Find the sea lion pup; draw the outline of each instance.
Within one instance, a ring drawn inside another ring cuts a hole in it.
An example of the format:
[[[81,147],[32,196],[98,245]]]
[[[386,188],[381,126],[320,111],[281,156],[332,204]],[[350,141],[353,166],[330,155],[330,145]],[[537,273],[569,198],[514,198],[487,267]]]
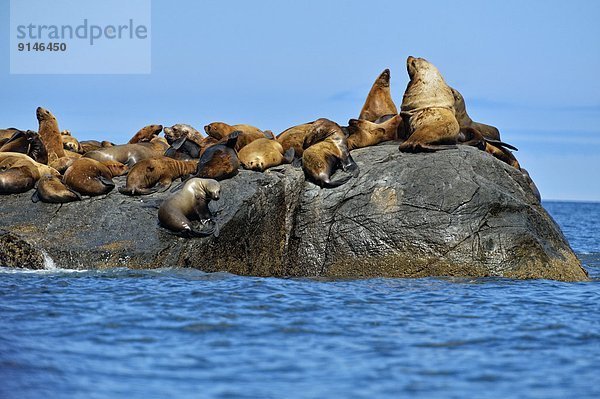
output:
[[[301,158],[304,150],[303,146],[305,137],[310,131],[314,122],[311,122],[291,127],[285,130],[277,136],[277,140],[282,146],[284,151],[287,151],[291,148],[293,148],[295,153],[295,157]]]
[[[436,67],[423,58],[416,58],[409,56],[407,60],[407,67],[410,79],[404,95],[401,110],[405,128],[410,137],[399,146],[401,152],[413,152],[434,151],[455,148],[460,127],[454,113],[454,97],[451,90]]]
[[[180,161],[163,156],[163,157],[149,159],[140,161],[134,165],[127,175],[126,186],[119,188],[119,192],[126,195],[144,195],[153,193],[159,191],[166,191],[171,185],[174,180],[184,176],[193,174],[196,170],[198,161]]]
[[[26,154],[36,161],[44,164],[48,164],[48,153],[39,135],[33,131],[29,130],[25,132],[18,131],[0,147],[0,152],[17,152]]]
[[[272,135],[272,131],[270,134],[262,131],[254,126],[241,124],[232,126],[222,122],[214,122],[204,127],[205,131],[208,135],[221,141],[227,140],[230,134],[237,131],[239,133],[235,149],[236,151],[240,151],[243,147],[260,138],[270,138]]]
[[[55,176],[60,176],[60,173],[54,168],[44,164],[37,162],[27,155],[25,154],[13,152],[0,152],[0,170],[5,170],[9,168],[18,166],[27,165],[37,171],[37,175],[36,180],[41,176],[47,174]]]
[[[88,152],[83,156],[86,158],[90,158],[99,161],[116,161],[132,167],[135,163],[145,159],[162,156],[165,151],[168,147],[168,145],[165,139],[161,137],[157,137],[148,143],[141,143],[118,145],[103,148]]]
[[[35,185],[36,189],[31,198],[32,202],[36,203],[40,201],[48,203],[66,203],[81,200],[81,195],[78,193],[72,190],[63,184],[60,178],[49,175],[45,175],[40,178]]]
[[[487,139],[500,141],[500,132],[496,127],[481,123],[475,122],[471,119],[466,110],[466,106],[464,98],[458,90],[451,88],[455,102],[454,105],[456,119],[458,120],[462,132],[463,128],[471,127],[476,129]]]
[[[72,136],[70,130],[62,130],[61,133],[61,137],[63,144],[63,150],[83,155],[84,151],[81,144],[76,138]],[[66,154],[68,157],[67,153]]]
[[[366,120],[372,122],[373,122],[382,116],[392,114],[398,114],[397,109],[392,99],[390,89],[390,69],[385,69],[378,77],[375,81],[370,90],[361,111],[358,119]]]
[[[348,123],[349,137],[348,135],[347,141],[348,149],[351,150],[376,145],[383,142],[397,139],[399,127],[402,123],[402,119],[400,115],[395,115],[381,123],[376,123],[365,120],[358,119],[350,119]]]
[[[42,141],[44,144],[48,153],[48,161],[50,162],[57,158],[65,156],[60,132],[56,118],[51,112],[39,106],[36,110],[36,116],[39,123],[38,132]]]
[[[343,184],[353,177],[357,177],[359,173],[359,169],[351,156],[347,146],[347,140],[345,135],[340,126],[336,123],[327,119],[322,118],[315,121],[311,130],[306,137],[304,143],[304,150],[302,158],[302,164],[306,176],[316,184],[322,187],[331,188],[339,186]],[[353,174],[335,181],[331,181],[331,176],[339,166],[343,170]]]
[[[36,172],[26,165],[12,167],[4,170],[0,170],[0,194],[16,194],[28,191],[34,187],[37,177]]]
[[[148,125],[139,130],[129,141],[128,144],[132,144],[144,142],[149,142],[153,139],[157,137],[163,129],[163,125]]]
[[[67,169],[63,177],[63,183],[70,188],[82,195],[94,196],[106,194],[112,190],[115,186],[111,178],[124,172],[124,164],[121,168],[115,162],[110,161],[105,164],[94,159],[84,157],[74,161],[72,165]]]
[[[212,216],[208,206],[211,200],[218,200],[220,196],[220,185],[216,180],[210,179],[192,178],[186,182],[181,190],[167,198],[161,205],[158,212],[159,224],[163,227],[184,236],[193,237],[203,237],[213,235],[218,236],[218,225],[212,220]],[[193,220],[200,220],[204,226],[211,220],[212,226],[206,230],[200,231],[193,228],[191,222]]]
[[[242,165],[246,169],[262,172],[271,167],[278,166],[284,163],[292,163],[294,156],[294,148],[292,147],[284,152],[282,145],[276,140],[264,138],[260,138],[243,147],[238,153],[238,157]]]

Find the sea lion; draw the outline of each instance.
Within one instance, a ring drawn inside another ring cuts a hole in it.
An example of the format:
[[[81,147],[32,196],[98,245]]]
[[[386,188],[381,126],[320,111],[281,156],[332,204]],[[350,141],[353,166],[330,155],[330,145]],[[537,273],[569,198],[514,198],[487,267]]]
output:
[[[260,138],[243,147],[238,153],[238,157],[244,168],[251,170],[262,172],[267,169],[274,166],[278,166],[284,163],[291,163],[294,158],[294,149],[293,147],[284,152],[282,145],[276,140],[264,138]]]
[[[206,148],[219,142],[219,140],[211,136],[203,137],[196,129],[189,125],[185,124],[177,124],[170,127],[166,127],[164,130],[166,140],[172,146],[168,149],[167,149],[164,155],[179,160],[185,160],[196,159],[200,157]]]
[[[128,144],[132,144],[144,142],[149,142],[153,139],[157,137],[163,129],[163,125],[148,125],[139,130],[129,141]]]
[[[220,185],[216,180],[210,179],[192,178],[184,184],[183,189],[167,198],[161,205],[158,212],[159,223],[162,227],[185,236],[198,237],[203,237],[213,235],[218,236],[218,225],[212,220],[212,216],[208,206],[211,200],[218,200],[220,196]],[[191,220],[200,220],[204,226],[211,220],[212,225],[209,229],[202,231],[197,230],[192,227]]]
[[[359,169],[348,150],[346,137],[340,126],[334,122],[327,119],[321,118],[314,122],[312,129],[305,138],[302,160],[303,168],[306,176],[316,184],[322,187],[331,188],[339,186],[343,184],[353,177],[357,177],[359,173]],[[353,173],[344,178],[332,181],[331,177],[339,165],[342,170]]]
[[[84,154],[88,152],[103,148],[115,146],[116,145],[108,141],[102,141],[102,142],[95,140],[85,140],[78,143],[82,146],[83,154]]]
[[[45,175],[40,178],[35,185],[36,191],[31,195],[32,202],[36,203],[40,201],[48,203],[66,203],[81,200],[81,195],[78,193],[72,190],[63,184],[60,178],[49,175]]]
[[[0,152],[0,169],[7,169],[14,166],[21,161],[25,162],[33,168],[37,169],[37,175],[36,180],[41,176],[48,174],[55,176],[60,176],[60,173],[54,168],[44,164],[37,162],[27,155],[25,154],[13,152]]]
[[[455,115],[462,131],[465,127],[471,127],[476,129],[487,139],[501,141],[499,130],[493,126],[481,123],[475,122],[471,119],[466,110],[466,106],[464,98],[460,92],[454,88],[450,88],[452,92],[455,101],[454,105]]]
[[[513,146],[498,140],[494,140],[484,137],[479,130],[469,126],[461,128],[461,131],[458,136],[458,142],[463,145],[467,145],[474,146],[490,154],[500,160],[520,170],[520,164],[509,149],[516,150],[518,149]]]
[[[303,146],[304,140],[306,136],[310,131],[314,122],[310,122],[299,125],[291,127],[285,130],[277,136],[277,140],[282,146],[284,151],[288,151],[292,147],[294,150],[296,158],[301,158],[304,150]]]
[[[37,177],[30,167],[24,165],[14,167],[4,170],[0,170],[0,194],[16,194],[28,191],[34,187]]]
[[[179,161],[164,156],[162,157],[143,160],[135,164],[127,175],[126,186],[119,188],[120,193],[128,195],[144,195],[167,190],[171,185],[173,181],[186,175],[190,175],[196,171],[198,161]]]
[[[185,137],[200,145],[200,144],[204,138],[198,130],[188,124],[183,124],[179,123],[181,124],[176,124],[170,127],[164,127],[164,133],[165,137],[169,145],[173,145],[176,141],[184,137]]]
[[[243,147],[255,140],[262,138],[271,138],[272,134],[267,134],[254,126],[241,124],[237,125],[231,125],[221,122],[214,122],[204,127],[206,134],[223,142],[227,140],[231,133],[235,132],[239,132],[238,138],[236,144],[235,150],[239,152]]]
[[[70,151],[74,153],[81,154],[85,153],[81,145],[77,139],[70,134],[72,133],[68,130],[62,130],[61,133],[61,139],[63,143],[63,149],[66,151]]]
[[[373,122],[382,116],[390,114],[398,114],[397,109],[392,99],[390,89],[390,69],[385,69],[377,78],[369,92],[365,102],[362,108],[358,119],[366,120],[372,122]]]
[[[66,156],[65,157],[59,158],[51,162],[49,166],[52,167],[57,170],[60,174],[64,174],[64,173],[72,164],[75,160],[80,159],[76,157],[72,157]]]
[[[94,159],[100,161],[106,161],[111,160],[126,164],[131,167],[138,161],[164,155],[163,154],[168,147],[167,141],[164,138],[158,137],[147,143],[141,143],[118,145],[106,147],[85,153],[84,157]]]
[[[436,67],[423,58],[416,58],[409,56],[407,60],[407,67],[410,80],[404,95],[401,110],[405,128],[409,136],[399,147],[400,151],[407,152],[435,151],[444,149],[455,148],[460,127],[454,113],[454,97],[451,90]]]
[[[201,156],[196,169],[195,177],[205,178],[217,180],[222,180],[230,178],[238,174],[240,162],[235,149],[239,133],[234,131],[228,138],[227,141],[208,147]]]
[[[39,106],[36,110],[36,116],[39,123],[38,132],[42,141],[44,144],[48,153],[48,161],[50,162],[57,158],[65,156],[61,136],[56,117],[49,111]]]
[[[397,138],[399,126],[402,124],[402,119],[400,115],[395,115],[381,123],[376,123],[365,120],[358,119],[351,119],[348,123],[349,135],[347,139],[348,149],[352,150],[369,146],[373,146],[386,141],[396,140]]]
[[[66,186],[82,195],[94,196],[106,194],[112,190],[115,186],[112,177],[118,175],[118,169],[114,163],[109,163],[110,167],[101,162],[91,158],[87,158],[83,157],[75,161],[66,171],[63,178],[63,182]]]
[[[26,131],[16,131],[13,136],[6,141],[0,148],[0,152],[17,152],[26,154],[36,161],[44,164],[48,164],[48,153],[39,135],[33,131],[30,130]]]
[[[12,127],[10,128],[4,129],[0,129],[0,140],[4,139],[8,139],[12,137],[15,133],[20,131],[22,130]]]

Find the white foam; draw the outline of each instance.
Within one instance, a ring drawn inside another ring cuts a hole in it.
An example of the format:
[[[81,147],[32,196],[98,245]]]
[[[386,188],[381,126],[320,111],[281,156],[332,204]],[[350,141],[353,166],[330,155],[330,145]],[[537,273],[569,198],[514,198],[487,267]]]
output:
[[[46,251],[42,250],[41,251],[43,256],[44,266],[44,270],[56,270],[58,269],[55,264],[54,260],[50,257]]]

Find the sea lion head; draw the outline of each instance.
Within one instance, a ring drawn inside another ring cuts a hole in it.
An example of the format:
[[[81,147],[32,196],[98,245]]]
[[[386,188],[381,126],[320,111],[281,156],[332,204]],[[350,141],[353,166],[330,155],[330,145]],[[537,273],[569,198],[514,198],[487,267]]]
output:
[[[220,196],[220,183],[217,181],[213,179],[205,179],[204,184],[204,189],[206,193],[208,198],[212,200],[219,200]]]
[[[379,76],[376,81],[376,84],[380,86],[381,87],[388,87],[390,84],[390,70],[386,68]]]
[[[82,149],[81,145],[77,139],[69,134],[67,135],[61,133],[61,137],[63,144],[64,149],[77,153],[83,153],[83,149]]]
[[[40,122],[48,120],[52,120],[56,121],[56,119],[54,115],[49,111],[48,110],[41,107],[36,108],[36,115],[38,122]]]
[[[193,192],[196,199],[204,198],[212,200],[219,200],[220,196],[220,186],[219,182],[213,179],[195,178],[190,178],[185,184],[183,190],[187,190]]]
[[[407,59],[407,69],[410,79],[413,80],[417,78],[427,81],[435,81],[439,80],[443,81],[442,75],[436,67],[430,62],[423,58],[418,58],[410,56]]]
[[[164,134],[166,139],[171,146],[174,142],[183,137],[191,137],[191,134],[198,133],[196,129],[194,129],[191,125],[187,124],[183,124],[179,123],[181,124],[176,124],[170,127],[164,127]]]
[[[219,140],[224,138],[228,135],[231,130],[231,126],[225,123],[221,122],[214,122],[204,126],[205,133],[212,137],[219,139]]]

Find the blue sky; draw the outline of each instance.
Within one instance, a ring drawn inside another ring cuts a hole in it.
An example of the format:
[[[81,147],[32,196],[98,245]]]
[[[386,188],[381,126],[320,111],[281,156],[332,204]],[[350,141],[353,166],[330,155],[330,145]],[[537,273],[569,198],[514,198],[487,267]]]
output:
[[[149,123],[189,123],[199,128],[212,121],[247,123],[278,132],[290,126],[325,116],[344,124],[350,118],[357,117],[365,97],[375,77],[387,66],[392,70],[392,93],[399,107],[408,79],[404,63],[408,55],[425,57],[437,65],[449,84],[462,91],[472,118],[499,127],[504,140],[520,148],[517,157],[530,172],[545,199],[600,200],[600,22],[600,1],[511,1],[493,2],[471,1],[301,1],[182,1],[152,0],[152,73],[147,75],[9,75],[9,24],[0,24],[2,59],[0,85],[3,91],[0,126],[37,129],[34,109],[41,104],[55,113],[61,128],[70,129],[78,139],[104,138],[123,143],[139,128]],[[9,1],[1,2],[0,14],[5,22],[9,19]]]

